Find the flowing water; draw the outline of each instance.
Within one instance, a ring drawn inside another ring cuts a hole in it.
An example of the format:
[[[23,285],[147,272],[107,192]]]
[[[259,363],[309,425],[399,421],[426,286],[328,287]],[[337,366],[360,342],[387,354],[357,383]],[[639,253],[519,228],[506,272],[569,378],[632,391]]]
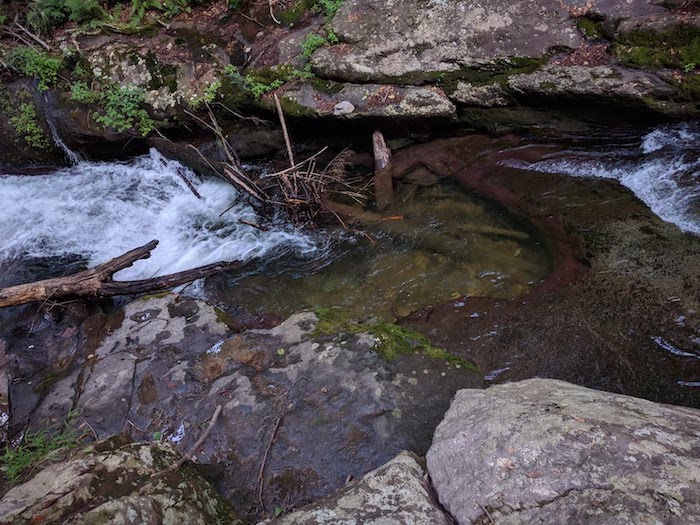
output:
[[[157,238],[161,242],[151,257],[117,274],[117,279],[135,279],[161,275],[219,261],[260,259],[257,271],[222,275],[200,290],[213,300],[251,312],[272,312],[281,316],[306,307],[341,305],[364,315],[403,316],[419,308],[464,296],[519,297],[550,270],[546,252],[523,227],[502,212],[448,184],[424,188],[402,184],[394,213],[399,218],[366,228],[362,235],[301,231],[280,222],[265,233],[240,221],[259,222],[254,210],[243,202],[232,187],[215,179],[201,179],[181,165],[154,152],[128,162],[88,162],[72,157],[74,165],[46,175],[0,175],[0,272],[3,286],[28,277],[41,278],[50,265],[92,266]],[[563,147],[541,159],[518,167],[575,176],[615,178],[631,189],[661,217],[687,231],[700,234],[699,126],[688,124],[657,128],[645,136],[594,146],[587,144]],[[37,266],[36,275],[13,275],[9,268]],[[183,180],[184,175],[203,197],[197,199]],[[235,206],[221,215],[234,202]]]
[[[592,148],[588,145],[561,149],[547,158],[530,164],[514,164],[535,171],[566,174],[577,177],[597,177],[617,180],[627,187],[655,213],[664,220],[675,224],[685,231],[700,235],[700,123],[685,123],[659,127],[638,139],[614,140],[603,146]]]

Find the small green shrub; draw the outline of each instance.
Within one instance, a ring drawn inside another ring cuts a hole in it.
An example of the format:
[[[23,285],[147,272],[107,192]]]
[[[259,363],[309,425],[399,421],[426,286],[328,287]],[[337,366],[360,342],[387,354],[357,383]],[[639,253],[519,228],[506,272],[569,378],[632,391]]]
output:
[[[213,102],[216,98],[218,92],[222,85],[221,81],[218,80],[211,83],[205,90],[202,96],[194,99],[190,103],[190,107],[196,108],[203,103],[209,104]]]
[[[99,100],[103,107],[103,113],[93,112],[93,119],[105,127],[112,128],[118,132],[122,132],[133,129],[137,130],[144,137],[155,128],[155,123],[142,105],[144,101],[144,93],[141,89],[130,87],[126,88],[114,84],[109,86],[101,94]]]
[[[314,32],[308,34],[306,38],[302,44],[302,55],[305,57],[310,58],[313,53],[318,49],[326,45],[327,39],[320,35]]]
[[[44,150],[49,148],[50,144],[44,131],[38,123],[36,109],[33,103],[29,102],[24,102],[19,105],[16,113],[10,117],[9,121],[15,130],[18,138],[33,147]]]
[[[117,84],[106,84],[93,89],[84,82],[79,81],[73,83],[71,87],[71,100],[86,104],[95,104],[101,106],[102,111],[91,113],[94,120],[105,128],[111,128],[118,132],[122,132],[133,129],[138,131],[144,137],[155,128],[155,123],[148,113],[142,106],[144,102],[144,91],[138,88],[130,87],[122,87]]]
[[[311,78],[313,75],[307,71],[303,71],[289,67],[280,67],[254,71],[249,72],[244,78],[244,87],[254,98],[258,99],[268,93],[277,89],[286,83],[295,80],[307,78]]]
[[[30,47],[21,46],[15,48],[8,57],[8,66],[26,76],[38,79],[39,83],[39,89],[43,91],[47,90],[51,85],[55,84],[62,66],[63,60],[45,53],[42,53]]]

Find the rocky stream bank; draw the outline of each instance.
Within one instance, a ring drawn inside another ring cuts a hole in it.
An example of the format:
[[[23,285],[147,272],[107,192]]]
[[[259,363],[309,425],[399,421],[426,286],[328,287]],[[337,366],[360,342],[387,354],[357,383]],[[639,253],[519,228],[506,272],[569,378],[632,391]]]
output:
[[[0,312],[0,438],[16,447],[47,432],[73,438],[1,487],[0,523],[250,523],[289,524],[691,523],[700,522],[700,238],[697,234],[697,134],[692,124],[648,129],[649,124],[698,118],[700,24],[695,2],[577,0],[452,2],[345,0],[330,11],[305,2],[242,3],[208,2],[137,31],[64,26],[52,35],[50,54],[60,58],[54,78],[22,78],[21,68],[5,68],[0,101],[0,168],[3,174],[40,173],[79,159],[126,159],[152,148],[184,164],[170,164],[156,152],[136,168],[213,174],[225,159],[209,127],[210,111],[239,155],[247,161],[280,163],[285,147],[281,129],[269,123],[277,94],[301,153],[329,144],[331,156],[349,146],[348,164],[359,173],[371,172],[370,132],[381,127],[394,151],[390,168],[392,183],[406,203],[425,191],[427,208],[450,205],[457,223],[466,209],[485,224],[477,231],[438,231],[435,220],[398,206],[364,212],[380,220],[352,243],[399,241],[415,250],[405,257],[427,274],[438,261],[491,284],[494,293],[447,290],[447,298],[410,308],[386,292],[387,307],[366,315],[320,303],[296,307],[288,280],[267,287],[245,276],[305,275],[295,258],[280,270],[261,256],[239,273],[221,274],[191,288],[161,295],[23,306]],[[689,195],[682,218],[669,223],[668,204],[650,211],[649,196],[620,177],[572,176],[571,158],[584,170],[602,170],[606,148],[614,146],[614,154],[644,155],[637,172],[666,163],[682,175],[653,194],[664,203]],[[0,259],[0,286],[73,272],[87,263],[77,252]],[[546,259],[523,284],[473,265],[468,253],[497,239],[505,254],[487,262],[499,268],[542,253]],[[138,112],[124,113],[125,121],[106,120],[114,94],[133,89]],[[500,223],[486,226],[481,204],[446,201],[445,188],[454,186],[485,205]],[[270,304],[258,310],[231,299],[231,288],[245,286]],[[209,225],[226,220],[196,212],[194,239],[210,234]],[[32,135],[18,127],[18,111],[36,116]],[[410,220],[431,224],[414,235],[401,226]],[[96,181],[108,165],[91,164],[84,171]],[[269,296],[290,296],[291,314],[274,309],[284,301]],[[261,240],[231,227],[237,243]],[[334,302],[330,276],[316,282]],[[293,234],[283,229],[270,243],[282,245]],[[581,150],[594,152],[595,163],[580,163]],[[172,190],[154,178],[157,198]],[[667,142],[649,147],[653,133],[661,133]],[[130,181],[124,194],[140,194],[142,188]],[[17,44],[4,39],[1,59]],[[662,155],[688,142],[670,161]]]

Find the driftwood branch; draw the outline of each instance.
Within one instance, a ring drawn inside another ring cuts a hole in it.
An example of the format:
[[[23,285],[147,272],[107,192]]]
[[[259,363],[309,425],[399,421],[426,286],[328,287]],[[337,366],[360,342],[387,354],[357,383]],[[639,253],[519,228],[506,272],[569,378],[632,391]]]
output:
[[[20,305],[36,301],[59,300],[72,297],[104,297],[122,295],[131,295],[170,289],[188,282],[211,275],[241,263],[218,263],[154,278],[132,281],[115,281],[111,279],[115,273],[131,266],[138,260],[148,258],[159,242],[154,240],[143,246],[135,249],[90,269],[68,276],[49,279],[0,289],[0,308]]]

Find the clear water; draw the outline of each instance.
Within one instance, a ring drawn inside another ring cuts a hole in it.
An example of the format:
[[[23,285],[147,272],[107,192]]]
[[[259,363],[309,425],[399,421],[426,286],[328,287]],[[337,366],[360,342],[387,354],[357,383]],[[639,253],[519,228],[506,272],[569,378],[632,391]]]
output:
[[[358,316],[377,316],[387,319],[401,317],[421,308],[466,296],[477,296],[506,298],[520,296],[547,274],[550,268],[547,252],[517,224],[509,220],[484,202],[468,196],[452,183],[425,188],[407,185],[399,189],[398,203],[386,215],[394,217],[377,225],[364,227],[364,235],[358,235],[337,246],[335,258],[322,267],[307,267],[301,261],[288,260],[257,275],[229,279],[210,291],[220,302],[240,306],[249,312],[271,312],[284,316],[303,308],[340,306]]]

